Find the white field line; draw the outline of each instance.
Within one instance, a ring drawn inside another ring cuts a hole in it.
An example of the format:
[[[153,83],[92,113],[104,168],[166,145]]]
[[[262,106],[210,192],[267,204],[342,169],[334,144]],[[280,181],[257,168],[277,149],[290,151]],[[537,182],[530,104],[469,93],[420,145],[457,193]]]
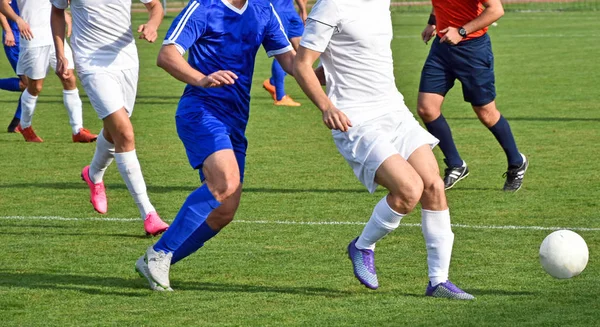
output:
[[[456,224],[452,224],[453,228],[475,229],[492,230],[536,230],[540,231],[565,229],[577,231],[600,231],[600,228],[588,227],[567,227],[545,226],[527,226],[505,225],[478,225]],[[142,219],[136,218],[104,218],[100,217],[78,218],[72,218],[56,216],[0,216],[0,220],[40,220],[63,221],[97,221],[120,222],[126,222],[139,221]],[[280,221],[258,220],[234,220],[235,223],[254,224],[292,225],[365,225],[365,222],[339,221]],[[420,227],[421,224],[404,223],[400,226],[409,227]]]

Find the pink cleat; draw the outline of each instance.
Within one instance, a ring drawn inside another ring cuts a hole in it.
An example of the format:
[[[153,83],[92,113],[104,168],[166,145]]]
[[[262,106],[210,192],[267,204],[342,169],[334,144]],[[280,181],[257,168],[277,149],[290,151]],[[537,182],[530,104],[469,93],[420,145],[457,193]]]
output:
[[[163,221],[161,219],[156,212],[150,212],[146,217],[144,223],[144,227],[147,235],[151,235],[155,236],[160,234],[164,232],[168,229],[169,225]]]
[[[85,166],[82,171],[81,177],[88,185],[90,189],[90,202],[92,203],[93,207],[98,213],[103,214],[107,213],[107,200],[104,183],[102,182],[96,184],[92,182],[89,176],[89,166]]]

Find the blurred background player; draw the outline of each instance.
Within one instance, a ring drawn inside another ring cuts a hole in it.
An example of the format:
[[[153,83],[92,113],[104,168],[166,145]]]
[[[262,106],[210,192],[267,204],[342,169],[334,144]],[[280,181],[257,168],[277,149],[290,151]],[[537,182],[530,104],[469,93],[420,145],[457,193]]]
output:
[[[27,87],[21,97],[21,115],[20,126],[22,135],[27,142],[44,142],[41,138],[36,135],[31,125],[38,97],[42,89],[44,81],[50,65],[56,70],[56,60],[50,25],[50,16],[51,6],[49,0],[16,0],[18,5],[20,16],[15,13],[10,4],[10,0],[2,0],[0,10],[7,18],[16,22],[20,33],[20,49],[17,67],[17,74],[27,76]],[[60,78],[63,88],[63,100],[69,119],[72,130],[72,142],[94,142],[98,136],[91,133],[83,127],[82,104],[77,87],[75,77],[72,73],[68,78]],[[72,60],[71,48],[65,43],[66,54]],[[73,65],[68,68],[72,71]]]
[[[178,134],[183,143],[191,166],[200,170],[200,178],[203,184],[188,196],[170,227],[156,244],[149,247],[136,263],[136,270],[148,280],[151,288],[159,291],[170,290],[169,271],[171,265],[195,252],[233,220],[241,198],[247,143],[245,131],[249,116],[250,92],[257,51],[262,44],[269,57],[275,56],[287,72],[292,73],[295,52],[284,32],[273,6],[266,0],[192,0],[172,23],[159,54],[157,64],[175,78],[187,84],[177,109],[176,120]],[[188,61],[182,56],[189,50]]]
[[[295,62],[294,73],[299,85],[321,111],[324,124],[332,130],[333,138],[338,149],[353,169],[358,178],[372,194],[380,184],[390,192],[376,204],[370,219],[359,237],[350,242],[347,248],[355,276],[362,284],[371,289],[379,288],[374,257],[375,243],[398,227],[403,217],[412,211],[419,201],[422,207],[422,232],[426,242],[429,282],[424,293],[428,296],[470,301],[473,296],[463,291],[448,280],[449,269],[454,239],[442,180],[439,175],[439,169],[432,151],[438,140],[422,128],[404,103],[403,96],[396,88],[391,45],[393,34],[389,0],[319,0],[313,7],[309,16]],[[324,68],[327,90],[326,95],[321,86],[322,81],[313,71],[312,66],[319,57]]]
[[[493,56],[490,39],[487,33],[487,27],[503,16],[504,11],[500,0],[432,0],[433,10],[427,25],[422,34],[422,39],[426,44],[438,31],[422,70],[418,100],[418,113],[429,132],[440,140],[440,148],[444,154],[447,167],[444,178],[445,188],[450,189],[459,181],[469,175],[468,167],[459,154],[453,139],[450,127],[441,112],[441,107],[446,94],[453,86],[456,79],[461,82],[464,100],[470,103],[478,118],[493,134],[505,152],[509,164],[505,176],[504,191],[514,192],[521,188],[524,175],[528,167],[528,160],[518,149],[508,122],[496,108],[495,99],[496,95]]]
[[[107,200],[103,180],[104,172],[114,159],[121,175],[140,212],[146,233],[156,235],[166,230],[169,226],[161,220],[149,199],[145,183],[135,149],[134,131],[130,119],[136,98],[139,64],[137,49],[131,28],[131,1],[97,0],[92,1],[80,0],[52,0],[51,21],[57,60],[57,74],[66,80],[72,76],[73,70],[69,68],[73,63],[67,52],[65,38],[65,10],[70,4],[74,22],[72,41],[76,60],[75,64],[83,86],[104,127],[99,135],[94,156],[90,165],[83,168],[81,175],[90,188],[90,200],[95,210],[102,214],[107,212]],[[137,28],[141,38],[153,43],[157,37],[157,30],[163,18],[163,9],[159,0],[141,0],[145,5],[149,13],[148,21]]]
[[[3,29],[2,40],[6,56],[15,74],[19,55],[19,44],[20,34],[16,22],[7,19],[4,15],[0,14],[0,23]],[[18,76],[20,77],[15,77],[0,79],[0,89],[1,89],[13,92],[21,92],[25,89],[27,81],[25,76]],[[6,131],[10,133],[20,132],[19,124],[21,115],[21,98],[20,96],[15,113]],[[10,2],[11,7],[16,14],[19,14],[17,2],[15,0]]]
[[[304,22],[307,16],[307,11],[306,6],[307,0],[296,0],[299,10],[299,14],[294,7],[293,0],[270,0],[274,7],[280,19],[286,34],[295,50],[297,50],[304,28]],[[293,100],[285,91],[285,81],[286,73],[277,60],[273,60],[271,70],[272,74],[271,78],[263,81],[263,88],[270,93],[274,100],[274,104],[280,106],[300,106],[301,104]]]

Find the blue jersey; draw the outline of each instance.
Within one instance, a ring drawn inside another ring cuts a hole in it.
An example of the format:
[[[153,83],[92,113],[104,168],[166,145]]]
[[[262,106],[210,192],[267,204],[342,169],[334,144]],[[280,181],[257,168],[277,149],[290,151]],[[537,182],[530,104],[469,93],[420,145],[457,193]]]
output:
[[[284,32],[279,18],[271,4],[266,0],[248,0],[242,9],[237,9],[225,0],[192,0],[173,22],[162,44],[174,44],[182,54],[189,50],[188,62],[195,69],[206,75],[221,70],[230,70],[239,77],[234,84],[216,88],[204,88],[187,85],[177,111],[177,115],[208,110],[211,114],[230,126],[239,130],[245,130],[249,115],[250,92],[256,55],[261,44],[270,56],[284,53],[293,50]]]
[[[270,1],[273,5],[276,11],[276,12],[281,13],[290,13],[288,12],[296,13],[296,10],[294,6],[293,0],[270,0]]]

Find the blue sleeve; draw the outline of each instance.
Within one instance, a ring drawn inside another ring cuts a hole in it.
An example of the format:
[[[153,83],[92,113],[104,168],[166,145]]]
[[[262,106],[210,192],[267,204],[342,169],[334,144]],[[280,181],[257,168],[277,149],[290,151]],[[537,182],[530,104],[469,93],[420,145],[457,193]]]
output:
[[[190,2],[175,19],[171,25],[162,44],[165,45],[174,44],[182,55],[204,34],[206,23],[206,11],[199,1],[194,0]]]
[[[291,51],[293,49],[284,31],[284,28],[279,17],[272,5],[270,3],[271,11],[268,23],[267,23],[265,36],[262,43],[266,51],[268,56],[270,57]]]

